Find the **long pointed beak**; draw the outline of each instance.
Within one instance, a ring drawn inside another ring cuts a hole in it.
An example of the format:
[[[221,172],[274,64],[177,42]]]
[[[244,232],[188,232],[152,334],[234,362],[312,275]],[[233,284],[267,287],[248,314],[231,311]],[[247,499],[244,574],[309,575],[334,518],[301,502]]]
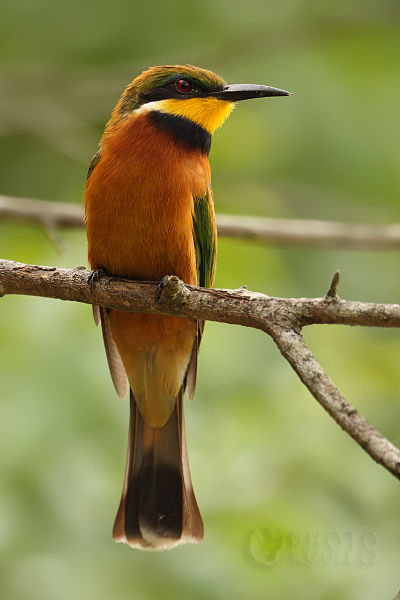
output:
[[[292,94],[287,91],[272,87],[261,85],[243,84],[227,85],[223,90],[212,93],[212,96],[229,102],[236,102],[242,100],[261,97],[280,96],[287,96]]]

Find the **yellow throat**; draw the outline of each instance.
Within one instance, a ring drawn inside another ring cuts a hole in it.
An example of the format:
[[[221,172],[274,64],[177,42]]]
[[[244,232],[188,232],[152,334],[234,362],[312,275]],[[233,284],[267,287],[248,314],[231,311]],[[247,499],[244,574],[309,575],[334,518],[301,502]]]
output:
[[[212,135],[216,129],[221,126],[231,113],[235,105],[227,101],[212,97],[206,97],[182,99],[166,99],[147,103],[141,106],[137,112],[155,110],[184,118],[193,122],[205,129]]]

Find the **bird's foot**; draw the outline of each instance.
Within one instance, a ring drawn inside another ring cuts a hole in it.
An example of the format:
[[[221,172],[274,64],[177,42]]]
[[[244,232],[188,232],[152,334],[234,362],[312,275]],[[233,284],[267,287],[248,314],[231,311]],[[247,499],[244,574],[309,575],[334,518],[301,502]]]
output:
[[[107,275],[107,273],[105,269],[101,267],[100,268],[93,270],[92,271],[88,278],[88,282],[92,292],[95,285],[103,276]]]

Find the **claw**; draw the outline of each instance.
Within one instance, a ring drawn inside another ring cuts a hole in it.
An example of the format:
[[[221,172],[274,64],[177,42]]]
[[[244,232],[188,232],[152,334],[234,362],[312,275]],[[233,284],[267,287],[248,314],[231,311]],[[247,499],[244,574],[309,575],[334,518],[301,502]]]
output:
[[[92,271],[88,278],[88,282],[92,292],[95,285],[103,276],[107,275],[107,272],[101,267],[98,269],[92,270]]]
[[[157,300],[159,300],[164,289],[168,281],[169,276],[167,274],[160,282],[157,287],[156,292],[156,296]]]

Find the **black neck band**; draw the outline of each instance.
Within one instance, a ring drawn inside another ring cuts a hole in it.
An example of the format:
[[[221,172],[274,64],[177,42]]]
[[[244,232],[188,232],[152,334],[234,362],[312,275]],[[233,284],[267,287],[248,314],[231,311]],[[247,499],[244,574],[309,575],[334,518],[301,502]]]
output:
[[[185,144],[189,149],[198,150],[205,154],[209,153],[211,145],[211,135],[207,130],[188,119],[167,113],[156,111],[150,111],[149,115],[151,123],[158,129],[169,133],[177,142]]]

